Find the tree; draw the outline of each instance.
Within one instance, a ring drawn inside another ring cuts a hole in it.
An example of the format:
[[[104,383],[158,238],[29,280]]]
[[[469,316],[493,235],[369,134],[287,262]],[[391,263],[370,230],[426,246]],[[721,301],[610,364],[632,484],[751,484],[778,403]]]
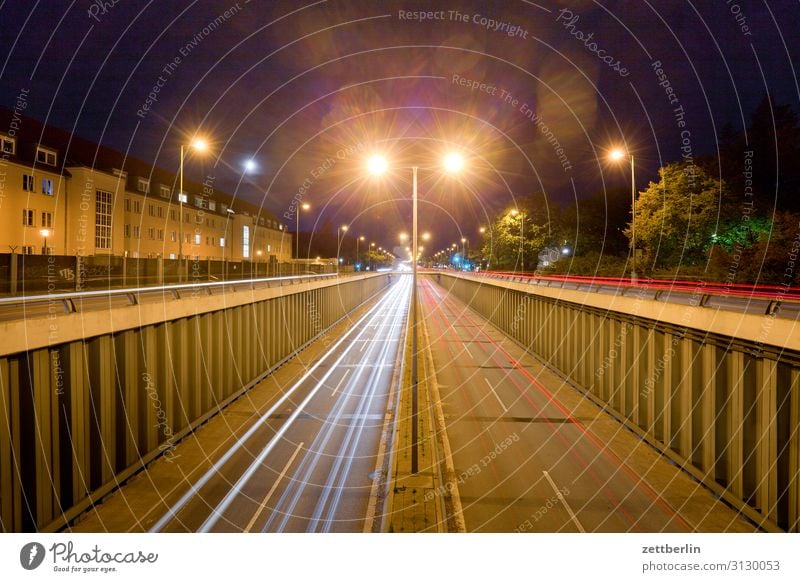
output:
[[[505,209],[497,215],[491,227],[484,233],[482,249],[483,256],[488,260],[489,268],[495,270],[532,270],[537,264],[539,251],[557,238],[556,226],[558,213],[556,208],[544,193],[537,193],[518,198],[516,207]]]
[[[629,242],[625,235],[625,229],[630,218],[631,204],[631,194],[628,188],[618,188],[598,192],[588,198],[574,202],[562,212],[561,229],[563,238],[574,247],[574,254],[578,256],[588,253],[597,252],[606,255],[627,255]]]
[[[645,259],[638,264],[645,270],[686,265],[697,265],[706,261],[708,248],[711,246],[717,220],[719,202],[724,186],[697,166],[674,163],[659,169],[659,183],[650,183],[645,191],[641,192],[637,201],[635,231],[637,248],[642,250]],[[630,240],[632,234],[630,225],[625,232]]]

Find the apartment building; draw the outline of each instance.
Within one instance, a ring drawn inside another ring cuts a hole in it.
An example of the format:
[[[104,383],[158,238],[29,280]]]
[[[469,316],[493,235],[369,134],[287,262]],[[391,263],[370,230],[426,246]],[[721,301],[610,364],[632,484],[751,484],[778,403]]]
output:
[[[214,260],[282,262],[292,260],[292,234],[275,216],[253,205],[233,198],[215,187],[213,177],[207,176],[202,183],[184,179],[184,191],[179,193],[177,175],[87,141],[0,108],[0,251],[31,254],[92,255],[106,254],[131,257],[175,259],[180,255],[191,259]]]

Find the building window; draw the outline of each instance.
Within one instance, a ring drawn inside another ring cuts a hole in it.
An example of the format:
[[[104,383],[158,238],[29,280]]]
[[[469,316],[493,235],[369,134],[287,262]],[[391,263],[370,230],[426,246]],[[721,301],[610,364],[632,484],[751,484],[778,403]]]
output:
[[[242,230],[243,250],[242,252],[243,258],[250,258],[250,230],[248,226],[244,225]]]
[[[53,224],[53,218],[52,213],[48,212],[41,212],[41,226],[44,228],[52,228]]]
[[[223,237],[222,236],[219,240],[219,244],[221,248],[224,248],[225,246],[225,238]]]
[[[124,227],[124,237],[126,238],[130,238],[130,224],[125,224]]]
[[[197,195],[194,199],[194,205],[199,208],[205,208],[205,203],[203,198]]]
[[[124,201],[124,211],[126,212],[130,212],[131,210],[131,202],[129,198],[126,198]]]
[[[148,204],[148,215],[151,217],[155,217],[156,215],[155,206],[152,204]]]
[[[23,177],[23,191],[35,192],[34,183],[34,179],[33,175],[23,174],[22,179]]]
[[[22,254],[32,255],[35,254],[35,247],[33,246],[22,246],[21,249]]]
[[[178,201],[181,203],[188,203],[188,195],[185,193],[179,193],[178,197]]]
[[[35,211],[31,209],[23,209],[22,214],[22,221],[23,225],[31,227],[35,226]]]
[[[212,211],[215,211],[216,209],[216,202],[212,200],[209,200],[208,203],[208,209]]]
[[[147,194],[150,190],[150,181],[142,178],[139,178],[137,182],[137,191]]]
[[[160,196],[163,198],[169,199],[171,194],[170,188],[167,186],[161,185],[160,188]]]
[[[53,150],[48,150],[39,146],[37,148],[37,152],[36,156],[37,162],[53,166],[57,165],[56,164],[56,154]]]
[[[15,139],[7,136],[0,136],[0,152],[10,155],[15,155]]]
[[[95,239],[95,245],[96,249],[111,249],[111,243],[112,207],[113,193],[104,191],[96,190],[96,216]]]
[[[157,209],[157,214],[158,218],[164,218],[164,208],[160,206],[158,206]]]
[[[201,235],[199,234],[195,234],[194,239],[194,244],[196,245],[200,245],[201,243]]]
[[[134,199],[133,204],[133,212],[138,215],[141,211],[141,205],[140,201]]]
[[[271,246],[269,243],[267,246],[267,251],[268,253],[271,252]]]
[[[158,240],[163,241],[164,239],[164,230],[162,229],[158,229]]]
[[[53,196],[53,183],[52,179],[42,178],[42,193],[49,196]]]
[[[155,229],[152,227],[148,227],[148,237],[150,240],[154,240],[155,238]]]
[[[174,253],[170,253],[169,256],[169,258],[173,260],[176,259],[176,254]]]
[[[174,221],[177,219],[177,214],[175,210],[171,208],[170,213],[170,219]]]
[[[172,231],[171,234],[171,242],[177,242],[177,236],[175,231]]]
[[[135,239],[139,239],[140,237],[140,226],[134,226],[133,229],[133,236]]]
[[[264,224],[264,218],[262,217],[263,218],[259,218],[259,225],[263,226]]]

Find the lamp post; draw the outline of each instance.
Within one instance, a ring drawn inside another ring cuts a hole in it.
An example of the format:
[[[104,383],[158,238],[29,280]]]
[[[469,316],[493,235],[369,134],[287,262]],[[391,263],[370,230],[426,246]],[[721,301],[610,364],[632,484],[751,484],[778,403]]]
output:
[[[634,282],[637,279],[636,266],[636,248],[635,225],[635,206],[636,198],[635,175],[635,166],[633,154],[627,154],[630,159],[631,177],[631,212],[632,216],[631,227],[631,247],[632,251],[631,268],[631,277]],[[615,148],[610,153],[610,160],[617,161],[623,160],[626,156],[626,152],[620,148]]]
[[[48,236],[50,236],[51,232],[49,229],[42,229],[41,228],[40,233],[43,237],[43,254],[46,255],[48,254],[47,241]]]
[[[185,194],[183,190],[183,175],[184,161],[187,145],[182,143],[180,147],[179,191],[178,195],[179,203],[179,251],[178,255],[179,263],[178,274],[179,278],[179,282],[182,281],[183,275],[183,223],[184,219],[183,212],[183,207]],[[187,146],[199,152],[204,152],[208,147],[207,143],[204,139],[198,138],[194,138]]]
[[[299,247],[300,242],[299,241],[299,221],[300,213],[301,209],[306,211],[310,209],[310,204],[306,203],[302,203],[304,204],[299,205],[296,212],[296,258],[298,259],[300,258]]]
[[[412,450],[411,473],[418,473],[418,446],[417,400],[418,370],[417,327],[418,323],[417,294],[418,228],[418,174],[419,166],[411,166],[412,174],[412,221],[411,244],[412,276],[412,293],[411,302],[412,324],[411,328],[412,343],[411,347],[412,353],[411,379],[412,391]],[[463,156],[456,153],[448,153],[444,158],[443,163],[446,170],[452,173],[460,171],[464,164]],[[368,168],[372,174],[383,174],[388,168],[388,162],[381,156],[373,156],[368,161]]]
[[[511,215],[514,216],[520,215],[521,220],[520,233],[520,242],[521,264],[521,269],[524,274],[524,270],[525,272],[524,253],[524,212],[520,211],[517,209],[511,209]]]
[[[373,267],[374,267],[374,263],[372,255],[372,252],[374,252],[374,248],[376,243],[372,242],[370,244],[370,249],[369,258],[370,256],[369,265],[370,271],[374,270]]]
[[[342,232],[346,233],[348,229],[348,225],[342,225],[337,231],[337,273],[339,272],[340,258],[341,244],[341,240],[340,236]]]
[[[359,242],[365,240],[365,236],[359,236],[357,237],[356,238],[356,254],[355,258],[354,267],[355,269],[355,265],[359,263]]]

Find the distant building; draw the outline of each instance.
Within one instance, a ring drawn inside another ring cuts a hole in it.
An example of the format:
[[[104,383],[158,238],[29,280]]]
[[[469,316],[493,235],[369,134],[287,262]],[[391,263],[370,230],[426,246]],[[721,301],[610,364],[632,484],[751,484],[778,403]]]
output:
[[[183,214],[181,218],[177,171],[168,172],[104,147],[92,143],[0,107],[0,252],[39,254],[45,252],[60,255],[113,255],[137,258],[178,258],[181,232],[183,236],[183,255],[190,259],[285,262],[292,259],[293,239],[286,226],[273,215],[253,205],[237,200],[215,188],[213,177],[209,176],[201,184],[184,178]]]

